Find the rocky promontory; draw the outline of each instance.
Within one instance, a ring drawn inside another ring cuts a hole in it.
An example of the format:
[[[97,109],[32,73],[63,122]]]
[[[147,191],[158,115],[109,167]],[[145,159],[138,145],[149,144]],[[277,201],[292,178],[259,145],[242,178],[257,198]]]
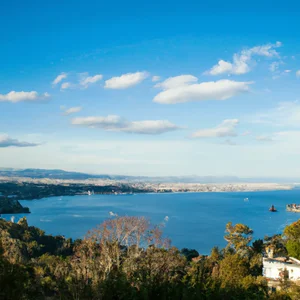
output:
[[[6,197],[0,197],[0,214],[5,214],[24,213],[30,213],[29,209],[28,207],[24,207],[20,204],[18,200]]]

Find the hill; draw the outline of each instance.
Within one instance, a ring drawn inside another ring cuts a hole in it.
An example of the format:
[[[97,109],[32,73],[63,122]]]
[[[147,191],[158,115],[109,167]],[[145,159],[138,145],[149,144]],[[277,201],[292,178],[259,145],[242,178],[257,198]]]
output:
[[[119,175],[97,174],[92,174],[54,169],[36,169],[32,168],[26,169],[0,168],[0,177],[21,177],[37,179],[45,178],[63,180],[78,180],[97,179],[121,181],[138,182],[161,183],[159,182],[168,183],[202,183],[206,184],[213,183],[291,183],[300,182],[299,178],[259,177],[243,177],[243,178],[236,176],[200,176],[196,175],[184,176],[135,176]]]

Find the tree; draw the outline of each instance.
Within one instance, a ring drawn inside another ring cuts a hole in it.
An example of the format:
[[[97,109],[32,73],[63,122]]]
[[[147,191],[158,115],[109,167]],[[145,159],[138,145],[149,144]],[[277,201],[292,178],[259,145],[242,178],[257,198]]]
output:
[[[300,220],[298,220],[290,225],[285,227],[284,231],[284,235],[289,239],[297,241],[300,241]]]
[[[249,274],[247,263],[247,261],[245,258],[241,258],[238,254],[228,254],[230,255],[226,255],[224,259],[220,262],[219,276],[222,281],[222,286],[224,287],[228,285],[230,286],[233,285],[237,285],[241,282],[242,278],[243,278]]]
[[[280,234],[278,234],[271,236],[272,237],[266,236],[264,238],[264,247],[265,249],[270,248],[273,250],[274,255],[279,256],[285,256],[287,255],[287,251],[285,245],[286,242]]]
[[[226,224],[226,232],[229,233],[224,236],[224,237],[227,242],[228,242],[227,249],[229,248],[233,249],[237,251],[245,250],[252,239],[252,236],[253,230],[251,229],[247,226],[243,224],[237,224],[233,226],[231,221],[230,222]]]
[[[255,240],[252,244],[252,249],[255,253],[260,254],[263,252],[264,248],[264,243],[262,239],[257,239],[259,240]]]
[[[197,252],[195,249],[192,249],[184,248],[179,252],[184,256],[185,256],[188,261],[190,261],[194,258],[199,256],[198,250]]]
[[[288,255],[295,258],[300,259],[300,243],[297,241],[292,240],[288,240],[286,244],[286,248],[288,252]]]
[[[288,255],[294,257],[298,259],[300,259],[300,220],[299,220],[284,228],[284,234],[287,240],[286,243],[286,248],[288,252]]]

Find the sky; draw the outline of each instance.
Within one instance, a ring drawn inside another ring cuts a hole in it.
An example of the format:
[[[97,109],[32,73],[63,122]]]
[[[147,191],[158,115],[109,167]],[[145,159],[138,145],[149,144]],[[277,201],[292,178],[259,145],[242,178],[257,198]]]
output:
[[[299,26],[300,6],[293,0],[289,6],[277,1],[225,2],[177,1],[115,1],[111,3],[90,0],[82,1],[12,1],[0,3],[0,167],[61,169],[99,174],[114,174],[159,176],[182,175],[258,177],[300,177],[300,46]]]

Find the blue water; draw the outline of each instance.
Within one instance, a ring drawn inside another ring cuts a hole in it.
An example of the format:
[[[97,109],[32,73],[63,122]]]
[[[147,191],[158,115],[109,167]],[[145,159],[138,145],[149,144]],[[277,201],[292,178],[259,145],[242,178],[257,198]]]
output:
[[[28,206],[32,213],[26,216],[30,225],[38,226],[49,234],[58,234],[74,238],[82,238],[90,228],[91,229],[104,220],[112,217],[108,214],[111,211],[121,216],[125,215],[134,216],[145,216],[150,218],[153,223],[158,224],[164,222],[164,218],[168,215],[169,219],[165,224],[164,232],[167,237],[171,238],[173,245],[179,248],[187,247],[196,249],[203,254],[208,254],[213,246],[224,247],[226,243],[223,237],[227,221],[246,224],[254,230],[254,237],[259,238],[281,232],[286,225],[300,218],[300,214],[285,211],[285,205],[289,203],[300,203],[300,190],[292,190],[290,191],[256,192],[212,193],[146,194],[128,195],[104,195],[56,197],[30,201],[21,201],[23,206]],[[278,213],[272,213],[267,210],[273,203],[278,210]],[[249,198],[248,202],[243,201],[245,197]],[[16,219],[22,216],[18,215]]]

